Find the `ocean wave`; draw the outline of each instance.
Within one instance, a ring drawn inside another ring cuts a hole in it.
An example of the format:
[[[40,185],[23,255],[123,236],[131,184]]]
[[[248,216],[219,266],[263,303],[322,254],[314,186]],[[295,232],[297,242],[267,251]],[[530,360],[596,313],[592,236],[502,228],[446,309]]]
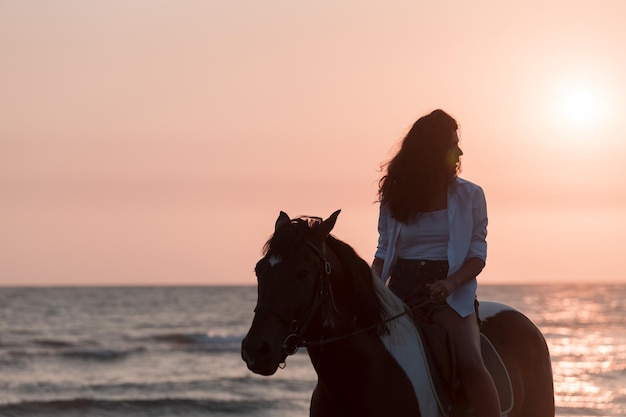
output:
[[[69,348],[74,346],[74,344],[63,340],[47,339],[37,339],[33,341],[34,344],[42,347],[51,348]]]
[[[132,354],[145,351],[146,349],[142,347],[136,347],[138,348],[126,349],[109,349],[105,348],[95,349],[75,349],[59,352],[59,356],[70,359],[93,360],[105,361],[122,359]]]
[[[160,334],[152,336],[151,340],[158,342],[185,348],[190,349],[212,351],[239,351],[244,335],[220,335],[209,332],[207,333],[172,333]]]
[[[138,354],[148,351],[179,351],[217,353],[239,352],[243,335],[239,334],[214,334],[208,333],[167,333],[138,338],[121,338],[117,340],[112,340],[107,343],[88,341],[73,343],[67,341],[54,339],[37,339],[21,345],[13,344],[4,348],[0,347],[0,358],[7,362],[13,363],[25,358],[40,357],[57,357],[69,360],[86,360],[113,361],[123,359],[131,355]]]
[[[89,360],[108,361],[121,359],[133,354],[144,352],[147,348],[139,346],[131,348],[124,349],[101,347],[94,348],[90,347],[81,347],[45,349],[28,347],[8,350],[0,354],[0,364],[9,365],[14,365],[23,363],[30,358],[41,357],[57,357],[69,360]]]
[[[61,416],[65,417],[82,416],[90,416],[159,417],[178,415],[184,415],[188,417],[199,416],[205,416],[212,413],[220,413],[236,415],[258,415],[261,411],[265,413],[273,409],[289,407],[290,401],[285,401],[280,404],[269,400],[217,400],[173,398],[109,400],[105,399],[77,398],[76,399],[43,401],[30,401],[11,403],[0,405],[0,415],[4,416],[21,417]]]

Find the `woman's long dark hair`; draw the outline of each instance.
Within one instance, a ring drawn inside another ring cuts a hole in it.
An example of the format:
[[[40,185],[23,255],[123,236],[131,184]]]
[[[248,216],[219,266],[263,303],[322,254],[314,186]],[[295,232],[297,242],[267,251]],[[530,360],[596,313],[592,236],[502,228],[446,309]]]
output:
[[[454,144],[452,140],[453,134],[458,128],[457,121],[442,110],[438,109],[418,119],[403,140],[401,148],[397,153],[386,165],[386,174],[380,179],[378,195],[380,203],[388,204],[392,217],[401,222],[408,223],[414,215],[426,211],[430,211],[436,197],[447,190],[448,186],[457,174],[458,166],[452,165],[449,159],[450,151]]]

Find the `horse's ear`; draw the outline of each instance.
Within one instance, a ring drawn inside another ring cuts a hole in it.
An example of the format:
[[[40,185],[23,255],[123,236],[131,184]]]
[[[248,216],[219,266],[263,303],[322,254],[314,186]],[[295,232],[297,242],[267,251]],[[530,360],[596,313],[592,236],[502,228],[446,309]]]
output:
[[[324,241],[334,227],[338,216],[341,211],[342,210],[338,210],[331,214],[329,218],[325,220],[321,223],[315,228],[315,234],[320,243]]]
[[[279,216],[276,221],[275,226],[275,231],[279,230],[281,228],[286,225],[290,223],[290,221],[291,221],[289,217],[285,212],[281,211],[280,212]]]

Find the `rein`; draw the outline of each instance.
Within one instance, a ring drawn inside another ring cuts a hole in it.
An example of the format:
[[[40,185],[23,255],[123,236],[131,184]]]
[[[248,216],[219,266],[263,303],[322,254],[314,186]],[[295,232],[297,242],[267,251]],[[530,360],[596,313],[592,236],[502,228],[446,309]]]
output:
[[[336,336],[331,338],[325,339],[322,338],[318,341],[308,342],[303,340],[299,345],[299,347],[319,347],[336,342],[361,334],[393,321],[401,317],[426,306],[431,303],[428,301],[424,301],[403,312],[396,315],[388,318],[380,322],[375,324],[352,332],[344,335]]]

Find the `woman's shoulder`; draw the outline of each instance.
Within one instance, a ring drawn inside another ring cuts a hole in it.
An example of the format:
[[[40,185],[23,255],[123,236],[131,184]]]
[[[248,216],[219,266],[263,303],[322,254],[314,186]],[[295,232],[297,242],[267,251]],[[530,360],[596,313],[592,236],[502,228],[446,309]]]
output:
[[[481,187],[477,184],[462,178],[458,177],[456,177],[455,182],[455,188],[470,190],[482,190],[482,187]]]
[[[482,187],[477,184],[467,180],[461,178],[457,178],[451,191],[451,196],[457,195],[456,197],[466,201],[484,201],[486,197]]]

